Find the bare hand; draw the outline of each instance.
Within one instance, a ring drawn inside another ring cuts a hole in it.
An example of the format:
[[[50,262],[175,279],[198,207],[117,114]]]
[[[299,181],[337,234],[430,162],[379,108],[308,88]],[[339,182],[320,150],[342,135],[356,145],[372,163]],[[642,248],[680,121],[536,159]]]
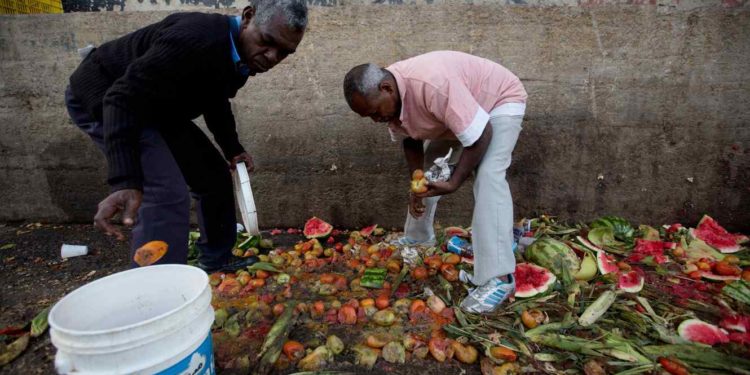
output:
[[[142,201],[142,191],[135,189],[123,189],[112,193],[98,204],[98,210],[94,218],[94,226],[103,231],[109,236],[115,235],[118,240],[125,240],[124,236],[120,230],[113,226],[110,220],[118,213],[122,211],[122,223],[129,227],[134,225],[137,213]]]
[[[254,171],[254,163],[251,155],[246,152],[245,152],[233,157],[230,161],[230,168],[235,171],[237,163],[244,162],[249,173]]]
[[[410,192],[409,205],[409,212],[413,217],[418,218],[424,214],[425,208],[424,204],[421,198],[418,198],[415,194]]]
[[[450,194],[456,191],[458,187],[449,181],[440,181],[438,182],[428,182],[427,186],[428,188],[427,192],[419,194],[413,194],[419,198],[424,198],[443,195]]]

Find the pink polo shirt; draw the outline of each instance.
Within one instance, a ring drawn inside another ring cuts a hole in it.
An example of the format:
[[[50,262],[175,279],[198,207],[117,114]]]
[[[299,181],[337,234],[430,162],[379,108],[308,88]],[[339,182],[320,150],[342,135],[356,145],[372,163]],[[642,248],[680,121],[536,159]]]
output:
[[[388,124],[393,139],[406,136],[419,140],[442,139],[458,139],[464,147],[471,146],[481,135],[491,115],[524,115],[527,94],[518,77],[502,66],[490,60],[460,52],[448,51],[435,51],[394,63],[386,68],[394,76],[397,83],[402,104],[400,119],[401,124],[393,123]]]

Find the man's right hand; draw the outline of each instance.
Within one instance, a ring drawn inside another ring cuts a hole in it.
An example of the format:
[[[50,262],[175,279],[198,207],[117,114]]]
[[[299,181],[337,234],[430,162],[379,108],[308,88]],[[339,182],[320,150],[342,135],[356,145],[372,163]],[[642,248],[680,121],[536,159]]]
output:
[[[123,189],[112,193],[98,204],[98,210],[94,218],[94,226],[103,231],[109,236],[115,235],[118,240],[124,240],[125,237],[120,230],[113,226],[110,220],[118,213],[122,211],[122,223],[127,226],[134,225],[137,213],[142,201],[142,191],[135,189]]]
[[[422,198],[417,197],[414,193],[410,192],[409,195],[409,211],[412,216],[416,218],[420,217],[424,214],[425,208]]]

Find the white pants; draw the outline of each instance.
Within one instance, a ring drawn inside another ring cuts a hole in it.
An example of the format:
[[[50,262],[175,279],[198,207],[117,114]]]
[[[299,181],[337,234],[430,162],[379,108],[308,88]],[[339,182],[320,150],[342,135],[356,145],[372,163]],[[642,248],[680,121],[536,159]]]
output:
[[[472,245],[474,253],[474,271],[473,284],[482,285],[493,278],[513,273],[515,269],[515,258],[512,250],[513,232],[513,206],[511,193],[506,178],[506,170],[510,166],[512,153],[521,130],[523,115],[499,115],[490,117],[490,124],[493,130],[492,139],[485,154],[476,171],[473,193],[475,200],[472,222]],[[423,242],[435,239],[433,225],[439,196],[424,199],[425,211],[421,218],[412,217],[408,212],[405,227],[405,236],[411,240]],[[425,142],[425,170],[432,165],[435,158],[444,156],[452,146],[454,150],[450,164],[455,164],[459,158],[462,147],[458,141],[437,140]]]

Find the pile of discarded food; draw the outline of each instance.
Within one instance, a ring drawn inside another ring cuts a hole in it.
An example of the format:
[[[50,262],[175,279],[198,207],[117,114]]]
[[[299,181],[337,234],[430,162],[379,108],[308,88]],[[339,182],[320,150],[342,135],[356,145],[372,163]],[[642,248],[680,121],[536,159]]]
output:
[[[452,373],[513,374],[522,372],[607,374],[670,373],[750,373],[750,254],[747,236],[731,234],[706,215],[693,230],[677,224],[655,228],[643,225],[636,227],[620,217],[603,217],[587,225],[565,225],[547,216],[521,222],[516,273],[517,290],[514,297],[493,314],[483,316],[464,313],[457,307],[468,290],[458,279],[459,270],[471,271],[472,259],[446,250],[444,242],[455,236],[469,238],[471,230],[455,227],[440,229],[436,248],[403,248],[393,244],[397,234],[373,226],[350,232],[341,232],[316,217],[307,222],[303,232],[307,238],[288,248],[274,247],[271,240],[240,235],[235,256],[258,255],[261,261],[246,269],[210,275],[216,316],[213,333],[217,367],[264,374],[327,370],[360,373],[370,369],[400,373]]]

